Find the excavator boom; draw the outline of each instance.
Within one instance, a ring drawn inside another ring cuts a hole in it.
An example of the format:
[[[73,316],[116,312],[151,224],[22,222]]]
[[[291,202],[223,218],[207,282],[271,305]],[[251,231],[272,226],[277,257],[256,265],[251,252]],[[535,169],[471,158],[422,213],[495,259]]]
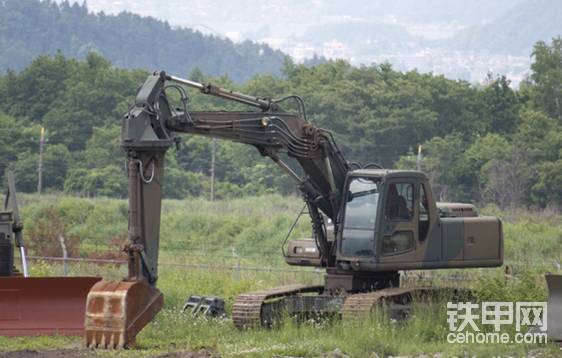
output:
[[[129,222],[128,239],[124,249],[128,255],[128,276],[121,282],[101,281],[94,286],[88,296],[85,326],[85,345],[91,347],[125,347],[133,345],[136,334],[156,315],[163,305],[162,293],[156,288],[162,191],[164,180],[164,156],[169,147],[174,144],[176,133],[184,133],[225,139],[255,146],[261,154],[270,158],[297,181],[304,198],[308,205],[323,263],[327,265],[333,257],[333,248],[327,238],[322,213],[335,221],[348,167],[330,133],[307,122],[303,115],[288,114],[280,108],[279,101],[251,96],[220,88],[211,84],[203,84],[167,75],[163,71],[149,76],[139,91],[134,104],[124,116],[122,131],[122,146],[127,155],[129,184]],[[252,106],[260,110],[253,112],[187,112],[187,95],[182,86],[188,86],[199,90],[203,93]],[[170,105],[166,90],[172,88],[180,91],[183,109],[175,109]],[[285,155],[295,159],[302,169],[302,174],[298,174],[281,157]]]

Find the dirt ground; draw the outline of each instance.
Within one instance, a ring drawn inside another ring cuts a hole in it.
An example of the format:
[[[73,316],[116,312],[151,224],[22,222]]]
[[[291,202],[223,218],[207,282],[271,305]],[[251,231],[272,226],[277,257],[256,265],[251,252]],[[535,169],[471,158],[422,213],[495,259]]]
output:
[[[27,349],[23,350],[0,353],[0,358],[12,358],[35,357],[57,358],[62,357],[93,357],[97,355],[93,352],[79,349],[67,349],[45,350],[38,350]]]
[[[46,358],[79,357],[77,358],[98,357],[102,356],[98,354],[95,351],[77,348],[78,349],[65,349],[43,350],[36,350],[28,349],[16,351],[0,353],[0,358],[26,358],[30,357],[33,358],[37,357]],[[197,352],[174,352],[160,355],[156,355],[153,357],[162,358],[208,358],[213,357],[212,353],[206,350],[202,350]]]

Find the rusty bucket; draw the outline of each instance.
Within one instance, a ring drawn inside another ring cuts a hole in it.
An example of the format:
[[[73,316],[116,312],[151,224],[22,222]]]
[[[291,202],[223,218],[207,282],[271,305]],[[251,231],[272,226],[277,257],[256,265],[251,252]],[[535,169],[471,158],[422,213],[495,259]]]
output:
[[[1,277],[0,282],[0,336],[63,335],[82,335],[84,331],[84,316],[86,304],[86,298],[90,290],[95,283],[102,279],[98,277],[36,277],[32,278],[14,277]]]
[[[92,288],[87,298],[84,339],[84,346],[94,348],[126,348],[134,346],[136,335],[153,319],[163,306],[163,295],[159,290],[151,286],[145,281],[125,281],[100,281]]]
[[[547,330],[549,339],[553,341],[562,341],[562,274],[546,274],[546,278],[549,294],[547,309]]]

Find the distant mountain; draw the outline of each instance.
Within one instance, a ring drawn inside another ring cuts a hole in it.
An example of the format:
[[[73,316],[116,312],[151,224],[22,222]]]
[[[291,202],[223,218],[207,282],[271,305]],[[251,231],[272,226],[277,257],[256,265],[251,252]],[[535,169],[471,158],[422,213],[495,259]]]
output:
[[[25,68],[38,54],[53,54],[59,51],[68,57],[84,58],[88,52],[94,51],[111,60],[114,65],[120,67],[156,70],[163,69],[179,75],[186,75],[192,70],[197,67],[207,74],[220,75],[227,73],[234,80],[243,81],[258,73],[279,74],[285,58],[284,54],[265,45],[247,41],[237,44],[227,39],[207,35],[185,28],[173,28],[166,22],[125,12],[114,15],[107,15],[102,12],[96,14],[89,12],[86,5],[71,4],[67,1],[60,3],[50,1],[28,0],[0,0],[0,72],[10,69],[19,70]]]
[[[495,20],[483,26],[471,27],[460,32],[455,36],[443,42],[443,46],[464,51],[484,51],[498,54],[521,55],[528,55],[531,51],[533,44],[539,40],[548,41],[554,37],[562,34],[562,1],[556,0],[527,0],[520,3]]]
[[[309,42],[318,46],[335,41],[340,42],[351,48],[354,55],[360,57],[375,53],[393,53],[409,51],[420,47],[424,39],[413,35],[402,26],[386,23],[379,21],[353,21],[349,21],[310,26],[302,35],[295,39],[300,42]]]
[[[349,7],[353,6],[356,16],[362,16],[367,18],[388,17],[394,17],[398,22],[411,24],[434,23],[449,23],[454,22],[464,26],[471,25],[478,25],[493,19],[518,3],[525,0],[409,0],[371,0],[367,1],[359,0],[353,0],[353,5],[348,4],[350,1],[340,0],[343,4],[347,3]],[[326,0],[324,1],[330,2],[333,0]]]
[[[257,32],[261,26],[256,26],[257,23],[269,26],[274,33],[286,31],[286,27],[307,26],[340,17],[350,17],[367,21],[379,21],[391,17],[402,23],[441,23],[456,22],[464,26],[481,24],[496,17],[523,0],[365,0],[222,0],[167,0],[163,6],[161,2],[151,0],[88,0],[89,6],[98,10],[102,9],[116,14],[125,9],[138,14],[150,14],[158,18],[167,19],[175,24],[186,25],[204,24],[219,31],[248,31],[251,27]]]

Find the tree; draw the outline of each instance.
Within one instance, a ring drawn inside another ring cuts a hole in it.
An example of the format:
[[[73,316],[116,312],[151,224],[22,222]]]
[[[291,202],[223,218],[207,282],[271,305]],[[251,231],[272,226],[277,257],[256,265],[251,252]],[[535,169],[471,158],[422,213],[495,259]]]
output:
[[[64,183],[64,190],[68,192],[80,193],[84,195],[92,196],[96,195],[124,197],[127,192],[127,179],[125,169],[126,162],[123,156],[117,154],[121,152],[120,143],[120,128],[116,125],[112,125],[105,127],[99,127],[93,128],[93,133],[90,139],[87,141],[85,150],[76,156],[77,163],[70,171]]]
[[[447,136],[443,138],[436,137],[423,144],[425,154],[422,163],[422,170],[428,174],[431,181],[434,192],[438,200],[445,201],[456,199],[464,199],[466,196],[464,187],[459,174],[459,154],[463,152],[466,145],[460,135],[456,134]]]
[[[91,51],[103,54],[117,66],[127,68],[164,69],[178,75],[185,75],[198,66],[205,73],[217,76],[227,73],[238,82],[244,81],[258,73],[269,73],[279,75],[286,55],[266,45],[247,41],[240,43],[234,43],[230,40],[185,28],[172,28],[167,22],[148,17],[143,17],[126,12],[115,15],[89,12],[86,5],[67,1],[61,2],[59,7],[55,1],[26,0],[28,1],[0,1],[0,54],[0,72],[8,69],[21,70],[39,55],[54,54],[58,51],[71,58],[84,59]]]
[[[5,100],[1,101],[0,106],[7,113],[19,117],[25,117],[40,123],[52,104],[65,89],[65,82],[68,77],[73,62],[63,57],[61,53],[58,53],[53,57],[43,55],[36,58],[25,70],[18,74],[11,72],[7,74],[4,84]]]
[[[502,159],[495,158],[487,162],[482,168],[481,172],[486,180],[484,196],[488,202],[496,202],[500,208],[513,208],[522,204],[528,187],[529,173],[529,169],[527,165],[524,151],[516,147],[512,147],[507,157]]]
[[[493,199],[495,198],[488,193],[495,190],[492,185],[489,168],[492,162],[494,168],[498,168],[499,163],[507,162],[511,149],[511,145],[507,139],[501,135],[494,133],[490,133],[483,137],[478,137],[458,159],[458,164],[459,170],[457,173],[458,176],[465,179],[465,182],[470,189],[470,196],[480,201],[484,199]]]
[[[554,162],[546,162],[540,165],[537,172],[538,176],[538,179],[532,188],[533,198],[535,202],[542,206],[553,205],[560,207],[562,207],[562,158]]]
[[[521,121],[516,132],[513,136],[513,140],[518,146],[526,151],[528,159],[534,164],[547,160],[555,160],[558,158],[560,149],[562,149],[562,126],[558,124],[556,120],[550,117],[543,112],[531,109],[526,109],[521,111]]]
[[[28,151],[36,153],[37,143],[33,141],[33,134],[36,134],[35,138],[38,138],[39,130],[37,126],[32,126],[28,127],[23,124],[24,120],[18,120],[1,112],[0,113],[0,143],[3,143],[0,146],[0,178],[3,178],[6,168],[11,165],[17,160],[19,155],[21,159],[21,152]]]
[[[519,122],[519,113],[521,105],[516,92],[510,86],[510,82],[504,75],[493,78],[491,74],[488,75],[488,85],[479,93],[483,108],[483,115],[486,116],[485,121],[489,126],[488,130],[495,133],[509,134],[514,132]]]
[[[205,68],[192,70],[192,78],[260,97],[281,98],[295,93],[304,99],[307,117],[314,125],[331,131],[344,155],[350,162],[377,162],[387,167],[416,168],[408,150],[423,144],[422,170],[428,172],[439,199],[485,202],[493,201],[502,206],[530,204],[542,206],[559,204],[560,186],[557,178],[562,152],[562,123],[551,111],[541,95],[549,92],[550,75],[539,77],[557,66],[537,66],[548,62],[546,55],[537,51],[533,80],[529,79],[521,90],[512,89],[508,79],[502,76],[489,78],[488,86],[479,87],[437,75],[396,71],[388,64],[355,67],[344,61],[327,61],[312,67],[285,61],[285,76],[259,75],[243,84],[236,84],[230,76],[209,77]],[[121,148],[119,119],[127,111],[136,91],[146,78],[147,71],[118,69],[98,54],[90,52],[83,61],[69,60],[61,55],[41,57],[21,73],[9,72],[0,77],[0,107],[9,113],[0,113],[0,176],[8,167],[17,172],[19,190],[35,192],[37,183],[37,160],[39,127],[46,126],[49,137],[44,160],[46,186],[49,191],[63,190],[84,195],[127,196],[126,164]],[[269,192],[294,193],[295,182],[252,146],[218,140],[215,193],[217,197],[231,197]],[[166,154],[165,197],[180,198],[209,195],[211,144],[209,138],[186,135],[180,151],[170,150]],[[204,95],[197,91],[189,91],[188,110],[248,110],[247,106]],[[293,98],[279,103],[284,110],[304,114]],[[283,157],[296,171],[300,170],[293,158]],[[180,96],[170,91],[171,104],[175,106]],[[74,16],[82,16],[76,7]],[[251,45],[244,48],[252,54]],[[69,11],[72,6],[62,4]],[[29,99],[37,102],[30,106]]]
[[[542,108],[546,113],[562,122],[562,38],[559,36],[552,40],[551,44],[549,45],[542,41],[537,42],[534,47],[532,54],[534,60],[531,66],[532,73],[531,78],[536,87],[533,92],[533,100],[538,108]]]

